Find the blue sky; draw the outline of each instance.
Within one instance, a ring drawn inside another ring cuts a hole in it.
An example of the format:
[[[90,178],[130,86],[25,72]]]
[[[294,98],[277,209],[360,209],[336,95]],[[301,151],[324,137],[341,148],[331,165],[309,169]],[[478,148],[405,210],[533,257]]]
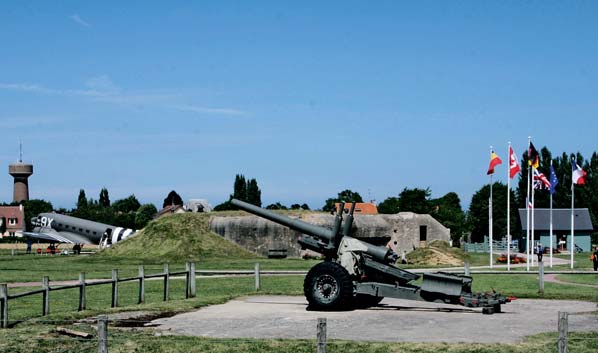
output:
[[[6,166],[18,158],[19,137],[24,143],[24,161],[34,163],[35,173],[30,180],[30,197],[47,199],[57,207],[73,208],[80,188],[96,199],[102,186],[108,188],[112,200],[135,194],[141,202],[160,203],[172,188],[184,198],[208,198],[213,205],[228,199],[237,172],[258,180],[264,205],[279,201],[286,204],[307,202],[312,208],[322,207],[324,200],[347,188],[379,201],[398,194],[404,187],[430,187],[434,198],[455,190],[466,208],[473,193],[486,183],[490,144],[505,161],[508,140],[519,155],[525,150],[529,134],[538,148],[546,145],[555,153],[579,151],[587,156],[597,149],[598,115],[598,3],[589,1],[337,1],[280,1],[56,2],[2,1],[0,7],[0,163]],[[12,178],[6,173],[0,173],[0,201],[12,201]],[[497,179],[506,182],[506,167],[497,168]]]

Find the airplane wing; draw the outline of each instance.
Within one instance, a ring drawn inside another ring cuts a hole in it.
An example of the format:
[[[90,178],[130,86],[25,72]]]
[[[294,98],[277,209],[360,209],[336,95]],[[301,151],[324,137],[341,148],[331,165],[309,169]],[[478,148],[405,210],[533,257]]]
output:
[[[89,240],[77,234],[69,232],[57,232],[56,230],[49,228],[44,228],[37,232],[24,232],[23,234],[28,237],[39,239],[46,240],[53,242],[75,244],[75,243],[84,244],[92,244]]]

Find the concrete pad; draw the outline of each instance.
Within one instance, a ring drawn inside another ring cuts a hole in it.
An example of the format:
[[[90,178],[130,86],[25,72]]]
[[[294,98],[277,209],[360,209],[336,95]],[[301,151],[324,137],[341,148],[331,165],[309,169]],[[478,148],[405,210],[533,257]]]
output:
[[[598,317],[595,312],[597,308],[596,303],[576,301],[520,299],[502,306],[503,313],[483,316],[480,309],[470,309],[459,306],[385,298],[381,307],[343,312],[315,312],[306,310],[307,303],[304,297],[290,296],[254,296],[230,301],[224,304],[211,306],[195,311],[152,321],[163,334],[176,334],[220,338],[315,339],[317,318],[327,317],[328,339],[401,342],[448,342],[511,343],[520,341],[526,336],[538,333],[557,331],[558,311],[576,312],[580,315],[570,315],[570,331],[598,331]]]

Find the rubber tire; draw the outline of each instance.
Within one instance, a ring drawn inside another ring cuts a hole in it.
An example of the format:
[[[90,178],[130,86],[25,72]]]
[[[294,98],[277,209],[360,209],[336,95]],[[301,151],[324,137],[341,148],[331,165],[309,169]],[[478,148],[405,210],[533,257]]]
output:
[[[379,297],[366,294],[357,294],[354,298],[354,307],[358,309],[365,309],[371,307],[375,307],[385,298],[383,297]]]
[[[318,264],[311,268],[304,280],[304,294],[309,304],[307,310],[335,311],[350,310],[353,297],[353,284],[349,274],[340,264],[333,262],[327,261]]]

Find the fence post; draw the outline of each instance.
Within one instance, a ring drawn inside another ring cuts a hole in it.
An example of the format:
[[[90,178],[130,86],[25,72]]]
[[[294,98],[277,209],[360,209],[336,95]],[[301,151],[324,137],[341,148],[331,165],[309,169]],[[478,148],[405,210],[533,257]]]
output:
[[[107,316],[103,315],[98,317],[98,353],[108,353],[108,342],[107,337],[108,333],[107,328],[108,323]]]
[[[470,263],[467,261],[465,261],[464,264],[464,275],[466,276],[470,276]]]
[[[326,318],[318,318],[317,329],[317,353],[326,353],[327,338],[326,335],[327,335],[326,328],[327,323],[326,322]]]
[[[168,264],[164,264],[164,294],[163,299],[164,301],[168,301],[169,299],[169,266]]]
[[[186,262],[186,266],[185,283],[185,298],[188,299],[190,295],[190,279],[191,275],[190,270],[190,263],[188,262]]]
[[[113,269],[112,272],[112,298],[111,307],[113,307],[113,308],[118,306],[118,269]]]
[[[79,275],[79,285],[80,283],[79,292],[79,306],[78,311],[82,311],[86,309],[86,289],[85,276],[85,272],[81,272]]]
[[[255,277],[255,290],[258,291],[260,290],[260,265],[259,263],[255,263],[255,271],[254,269]]]
[[[558,347],[558,353],[568,353],[568,313],[566,312],[558,312],[558,326],[559,336],[557,345]]]
[[[195,262],[190,262],[190,296],[191,298],[196,297],[196,271]]]
[[[6,283],[2,283],[1,285],[0,283],[0,328],[7,328],[8,326],[8,288]]]
[[[540,261],[539,264],[539,292],[540,294],[544,294],[544,265],[543,261]]]
[[[44,290],[42,294],[42,315],[45,316],[49,314],[49,287],[50,289],[49,282],[49,278],[48,276],[44,276],[42,280],[42,289]]]
[[[139,269],[139,275],[138,273],[139,279],[139,296],[138,303],[140,304],[144,303],[145,299],[145,285],[144,276],[145,278],[144,271],[144,266],[140,264]]]

